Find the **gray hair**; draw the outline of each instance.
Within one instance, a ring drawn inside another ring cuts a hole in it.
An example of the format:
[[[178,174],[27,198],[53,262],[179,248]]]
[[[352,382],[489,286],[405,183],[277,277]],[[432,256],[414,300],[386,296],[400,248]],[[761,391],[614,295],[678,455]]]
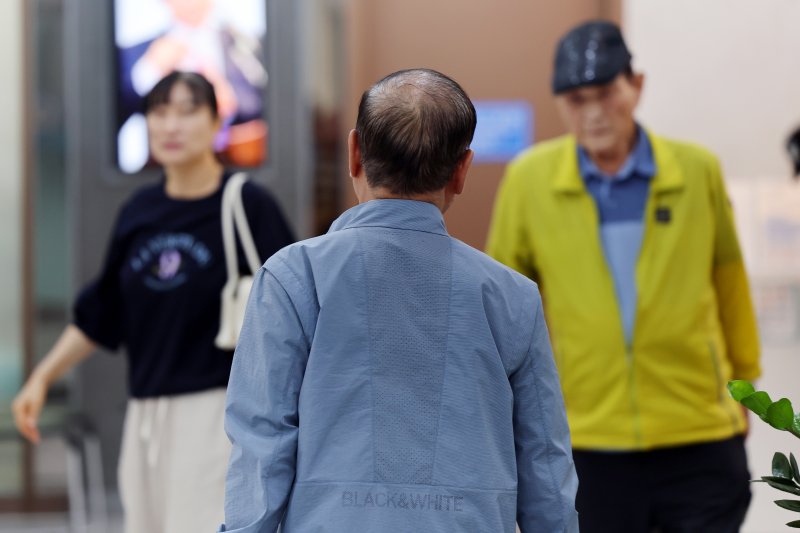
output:
[[[401,70],[387,76],[365,91],[360,102],[356,127],[361,154],[361,161],[370,187],[384,187],[394,194],[407,196],[440,190],[445,186],[468,149],[473,136],[477,120],[474,106],[461,86],[452,79],[436,71],[428,69]]]

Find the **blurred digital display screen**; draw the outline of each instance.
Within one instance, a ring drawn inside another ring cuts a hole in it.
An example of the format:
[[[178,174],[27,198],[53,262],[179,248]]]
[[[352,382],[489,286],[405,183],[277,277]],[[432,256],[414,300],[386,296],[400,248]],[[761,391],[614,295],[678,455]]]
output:
[[[267,27],[266,0],[114,0],[114,35],[117,62],[116,97],[116,152],[118,165],[123,172],[136,173],[151,163],[148,147],[146,122],[143,113],[143,98],[162,77],[175,70],[199,72],[208,78],[215,88],[222,125],[221,131],[215,140],[215,149],[224,164],[240,167],[257,167],[268,159],[268,126],[265,110],[265,92],[268,80],[264,49]]]
[[[531,104],[522,100],[477,100],[472,102],[476,108],[477,118],[477,125],[471,146],[474,153],[474,162],[485,163],[504,163],[509,161],[519,153],[533,143],[534,125],[534,113]]]

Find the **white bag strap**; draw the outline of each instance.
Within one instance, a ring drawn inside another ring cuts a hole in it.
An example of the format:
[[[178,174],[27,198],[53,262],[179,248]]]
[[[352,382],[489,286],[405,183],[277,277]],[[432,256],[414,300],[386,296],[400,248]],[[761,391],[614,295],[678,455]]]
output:
[[[241,189],[247,178],[247,174],[239,172],[230,177],[223,192],[222,205],[222,230],[228,280],[226,288],[230,285],[232,289],[239,277],[238,261],[235,238],[234,229],[238,232],[250,271],[254,274],[260,268],[261,264],[248,223],[242,200]]]
[[[225,288],[227,290],[230,285],[231,289],[235,284],[238,272],[235,242],[234,237],[232,200],[231,195],[235,186],[235,181],[232,176],[226,184],[223,193],[221,209],[221,216],[223,243],[228,281]]]
[[[234,198],[234,218],[237,231],[241,240],[251,274],[255,274],[260,268],[263,262],[259,259],[259,255],[249,226],[242,198],[241,189],[248,176],[243,173],[238,173],[242,176],[240,185],[238,187],[240,192]]]

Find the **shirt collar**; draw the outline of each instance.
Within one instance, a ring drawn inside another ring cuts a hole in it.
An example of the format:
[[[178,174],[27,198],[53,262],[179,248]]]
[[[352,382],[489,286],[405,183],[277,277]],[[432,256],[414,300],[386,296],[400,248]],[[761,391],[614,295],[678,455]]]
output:
[[[419,231],[443,235],[448,235],[441,211],[434,205],[430,203],[412,200],[396,199],[381,199],[379,200],[371,200],[353,207],[346,211],[335,220],[329,229],[329,233],[357,227],[379,227]]]
[[[655,165],[651,143],[644,129],[637,125],[637,139],[633,149],[620,170],[613,176],[609,176],[600,171],[583,148],[578,145],[578,161],[580,173],[584,180],[595,179],[627,180],[635,175],[648,179],[652,178],[655,174]]]

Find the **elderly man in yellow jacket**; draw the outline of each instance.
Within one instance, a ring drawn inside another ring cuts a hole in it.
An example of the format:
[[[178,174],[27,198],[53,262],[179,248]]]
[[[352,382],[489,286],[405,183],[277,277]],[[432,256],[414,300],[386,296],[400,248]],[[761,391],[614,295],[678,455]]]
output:
[[[558,44],[553,85],[557,106],[571,134],[534,146],[511,162],[497,196],[487,253],[540,283],[571,429],[575,461],[580,481],[577,503],[582,532],[647,533],[653,530],[706,533],[738,531],[749,504],[748,472],[743,439],[748,424],[741,410],[728,396],[724,387],[729,379],[756,379],[759,375],[759,344],[748,284],[730,207],[717,158],[699,146],[662,138],[643,128],[633,119],[645,78],[631,69],[631,56],[617,25],[597,20],[574,28]]]

